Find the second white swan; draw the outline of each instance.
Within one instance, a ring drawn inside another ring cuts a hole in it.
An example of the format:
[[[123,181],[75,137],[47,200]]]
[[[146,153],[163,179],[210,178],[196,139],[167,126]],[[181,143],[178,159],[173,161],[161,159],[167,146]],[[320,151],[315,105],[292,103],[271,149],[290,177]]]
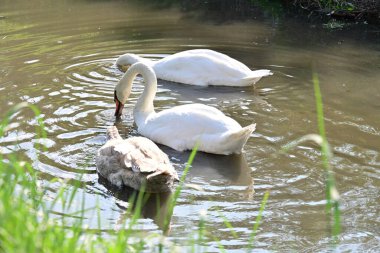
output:
[[[272,71],[264,69],[252,71],[244,64],[224,54],[208,49],[194,49],[180,52],[166,57],[157,61],[152,61],[134,54],[128,53],[121,56],[117,59],[116,64],[120,69],[126,69],[135,63],[142,62],[152,67],[154,70],[158,79],[193,85],[204,86],[212,85],[215,86],[231,86],[240,87],[253,85],[265,76],[272,75]]]
[[[136,63],[130,67],[121,79],[115,88],[114,99],[116,106],[115,116],[120,117],[125,103],[130,95],[134,78],[139,74],[143,76],[145,83],[145,87],[134,108],[134,119],[140,134],[156,142],[170,147],[178,151],[191,150],[198,142],[198,150],[209,153],[229,155],[227,154],[240,153],[251,134],[255,129],[256,124],[252,124],[243,128],[240,124],[233,119],[225,115],[219,110],[210,106],[199,104],[189,104],[178,106],[155,113],[153,102],[157,88],[157,79],[154,70],[149,66],[143,63]]]

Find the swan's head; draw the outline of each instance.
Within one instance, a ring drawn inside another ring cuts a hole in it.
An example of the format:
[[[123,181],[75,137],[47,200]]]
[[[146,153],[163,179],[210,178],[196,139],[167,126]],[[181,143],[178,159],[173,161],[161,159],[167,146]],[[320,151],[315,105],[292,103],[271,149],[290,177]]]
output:
[[[143,98],[149,102],[152,102],[156,92],[157,86],[157,79],[154,71],[151,66],[143,62],[139,62],[134,64],[128,69],[119,82],[115,87],[114,96],[114,101],[116,105],[115,116],[119,118],[121,116],[124,105],[129,97],[131,93],[132,86],[134,78],[139,74],[141,74],[144,80],[145,84],[149,86],[148,91],[144,90],[144,94],[149,94],[148,97],[151,97],[151,101],[149,101],[149,98]]]
[[[114,101],[116,106],[115,115],[113,116],[117,116],[115,117],[120,118],[122,114],[122,111],[124,107],[124,105],[119,99],[117,95],[117,91],[115,88],[114,95]]]
[[[140,62],[144,59],[143,58],[135,54],[127,53],[126,54],[119,56],[119,57],[116,62],[116,66],[122,71],[127,71],[130,66],[138,62]]]

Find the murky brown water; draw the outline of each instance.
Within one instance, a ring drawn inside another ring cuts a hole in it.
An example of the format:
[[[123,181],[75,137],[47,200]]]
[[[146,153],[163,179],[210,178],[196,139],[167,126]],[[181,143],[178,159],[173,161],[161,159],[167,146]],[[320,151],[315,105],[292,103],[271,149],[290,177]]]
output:
[[[361,32],[348,35],[293,22],[274,24],[272,20],[217,23],[171,9],[157,9],[119,2],[39,1],[0,1],[0,106],[2,115],[13,105],[25,100],[39,107],[46,125],[48,150],[40,152],[40,159],[33,164],[43,174],[41,182],[49,186],[46,199],[54,197],[61,182],[49,183],[51,178],[76,179],[83,173],[81,181],[85,183],[75,201],[79,203],[84,193],[86,207],[101,206],[101,227],[105,231],[120,227],[124,218],[129,192],[117,192],[99,179],[95,169],[94,158],[97,149],[105,142],[105,127],[114,123],[113,88],[122,74],[113,64],[117,56],[126,52],[132,52],[156,59],[183,50],[195,48],[209,48],[223,52],[245,63],[252,68],[270,68],[275,74],[259,82],[258,95],[249,88],[201,88],[160,81],[155,104],[157,110],[168,108],[186,102],[201,102],[216,106],[242,124],[257,123],[257,130],[246,144],[244,156],[227,157],[199,154],[186,181],[199,186],[204,190],[189,188],[184,190],[174,211],[170,236],[175,241],[186,243],[188,236],[198,226],[200,210],[208,210],[207,226],[215,238],[207,238],[208,252],[218,251],[218,242],[231,251],[245,248],[264,193],[270,189],[270,195],[256,240],[256,251],[327,251],[330,243],[324,211],[324,176],[318,149],[313,145],[305,143],[287,155],[278,155],[281,146],[305,134],[317,132],[314,98],[311,81],[311,63],[314,62],[320,77],[325,109],[327,134],[335,155],[333,164],[341,196],[342,230],[338,251],[365,251],[374,252],[380,248],[379,190],[380,184],[380,81],[380,56],[379,29],[370,30],[365,38]],[[15,117],[10,132],[0,140],[2,153],[19,151],[34,159],[37,152],[33,147],[35,122],[30,113],[22,112]],[[141,84],[136,84],[123,121],[119,126],[124,137],[137,134],[131,114],[133,103],[144,88]],[[147,231],[159,231],[159,220],[152,221],[156,206],[154,198],[145,210],[145,217],[138,226]],[[181,175],[189,153],[179,153],[164,147]],[[86,216],[88,225],[97,229],[96,213],[88,212]],[[238,236],[234,237],[225,226],[220,212],[230,221]]]

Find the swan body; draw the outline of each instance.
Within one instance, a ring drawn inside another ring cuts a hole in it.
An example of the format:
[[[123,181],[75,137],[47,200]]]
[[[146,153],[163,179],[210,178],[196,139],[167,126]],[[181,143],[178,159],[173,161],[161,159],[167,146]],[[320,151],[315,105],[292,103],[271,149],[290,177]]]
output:
[[[141,189],[142,185],[145,185],[145,191],[150,192],[163,192],[170,191],[173,186],[174,181],[178,181],[178,176],[175,170],[171,164],[167,155],[159,149],[157,145],[148,139],[143,137],[134,137],[123,140],[119,134],[116,126],[112,126],[107,129],[107,137],[108,141],[98,151],[96,158],[97,172],[113,184],[119,187],[125,185],[137,190]]]
[[[124,54],[117,59],[116,64],[119,68],[125,69],[135,63],[140,62],[147,64],[153,68],[158,79],[193,85],[204,86],[212,85],[217,86],[235,86],[237,87],[253,85],[265,76],[272,75],[271,70],[258,70],[252,71],[244,64],[224,54],[208,49],[194,49],[180,52],[166,57],[158,61],[152,61],[134,54]]]
[[[241,153],[243,147],[253,131],[256,125],[252,124],[243,128],[239,123],[223,114],[220,110],[203,104],[191,104],[181,105],[155,113],[153,102],[157,88],[157,81],[154,70],[150,66],[143,63],[136,63],[129,68],[115,88],[115,95],[116,109],[115,116],[120,116],[123,106],[130,94],[133,80],[137,74],[141,74],[145,82],[145,87],[134,108],[134,118],[140,134],[147,137],[155,142],[168,146],[178,151],[191,150],[198,143],[198,150],[209,153],[228,155],[234,153]]]

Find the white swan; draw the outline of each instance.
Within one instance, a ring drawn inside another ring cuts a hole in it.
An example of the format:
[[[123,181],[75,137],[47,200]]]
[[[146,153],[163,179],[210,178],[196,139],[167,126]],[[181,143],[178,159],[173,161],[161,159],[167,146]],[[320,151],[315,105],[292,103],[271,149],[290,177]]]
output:
[[[219,154],[224,154],[241,153],[242,149],[250,135],[255,129],[255,124],[242,128],[239,123],[227,116],[217,109],[203,104],[189,104],[178,106],[155,113],[153,102],[157,88],[157,80],[154,70],[149,66],[143,63],[136,63],[130,67],[120,80],[115,89],[115,99],[116,107],[115,116],[120,117],[125,103],[131,92],[133,79],[139,74],[143,76],[145,83],[145,87],[134,108],[134,118],[140,134],[147,137],[157,143],[163,144],[179,151],[190,150],[198,143],[198,150],[210,153]]]
[[[258,70],[252,71],[244,64],[224,54],[208,49],[195,49],[181,52],[168,56],[158,61],[153,61],[141,57],[137,55],[128,53],[121,56],[117,59],[116,64],[120,69],[126,69],[135,63],[142,62],[152,67],[156,74],[157,78],[164,80],[193,85],[206,86],[210,85],[219,86],[235,86],[237,87],[253,85],[265,76],[272,75],[271,70]]]
[[[137,190],[141,189],[142,185],[145,185],[145,191],[150,192],[161,192],[170,191],[173,186],[174,182],[179,180],[176,172],[171,164],[167,155],[159,149],[157,145],[148,139],[143,137],[134,137],[123,140],[119,134],[116,126],[112,126],[107,129],[107,137],[108,141],[99,149],[96,158],[96,165],[98,173],[113,184],[119,187],[125,185],[133,188]]]

